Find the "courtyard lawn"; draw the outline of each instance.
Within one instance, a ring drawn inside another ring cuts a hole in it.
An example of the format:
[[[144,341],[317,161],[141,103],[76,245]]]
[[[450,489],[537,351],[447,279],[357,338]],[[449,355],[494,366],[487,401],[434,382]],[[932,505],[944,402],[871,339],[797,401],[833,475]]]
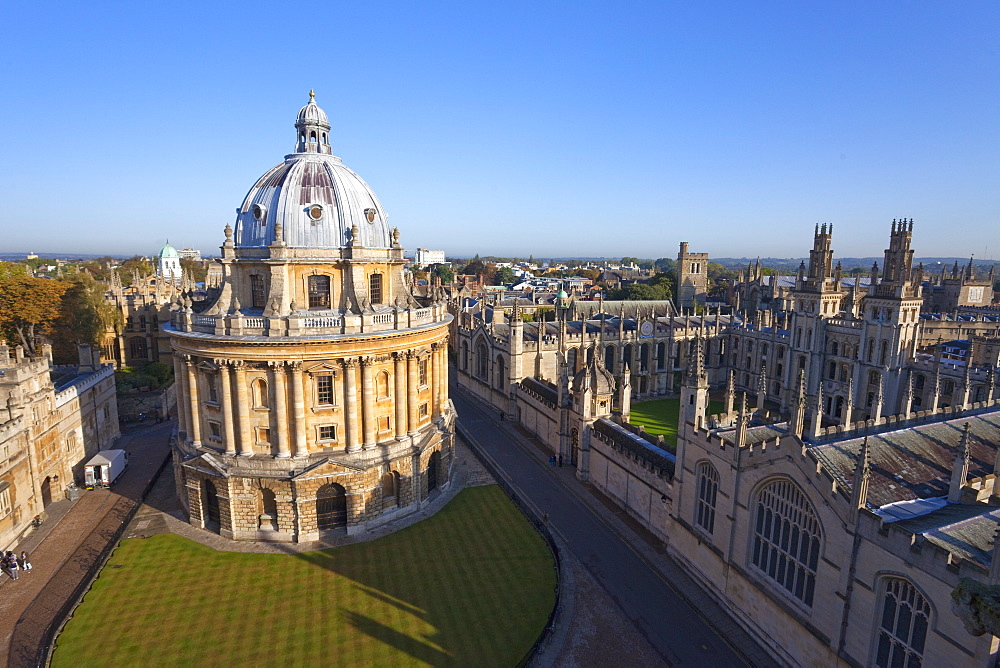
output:
[[[679,419],[680,398],[668,398],[635,403],[631,404],[630,424],[643,426],[648,433],[655,435],[663,435],[666,446],[670,452],[675,452]],[[724,403],[720,401],[710,401],[707,412],[710,415],[724,411]]]
[[[555,601],[554,561],[543,540],[496,485],[465,489],[435,516],[379,540],[304,554],[257,554],[220,552],[172,534],[122,541],[58,639],[52,666],[172,665],[199,666],[266,665],[410,666],[414,665],[513,666],[524,656],[543,629]]]

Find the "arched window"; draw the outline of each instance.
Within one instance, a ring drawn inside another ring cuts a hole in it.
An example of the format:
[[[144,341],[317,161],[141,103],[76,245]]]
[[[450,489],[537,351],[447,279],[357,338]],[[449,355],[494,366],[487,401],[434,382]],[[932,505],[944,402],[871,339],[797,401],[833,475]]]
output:
[[[219,531],[220,521],[220,515],[218,497],[216,488],[213,482],[207,479],[202,479],[201,484],[202,520],[204,528],[215,531]]]
[[[147,360],[148,348],[145,338],[141,337],[135,337],[131,339],[130,338],[129,347],[130,358],[136,360]]]
[[[309,139],[310,143],[316,143],[317,137],[315,131],[311,131],[313,132],[310,132]]]
[[[808,607],[813,603],[816,575],[821,543],[820,525],[812,506],[803,492],[791,480],[781,479],[767,484],[757,492],[755,502],[754,536],[751,557],[752,564],[764,575]]]
[[[399,476],[398,472],[389,470],[382,476],[381,483],[383,502],[383,507],[390,507],[394,505],[398,505],[399,487]]]
[[[489,372],[489,363],[488,350],[486,345],[484,342],[480,342],[477,347],[477,376],[483,380],[488,380]]]
[[[615,350],[615,345],[608,345],[605,350],[604,364],[608,371],[614,373],[616,368],[615,363],[616,359]]]
[[[698,493],[695,518],[696,524],[708,534],[712,534],[714,530],[714,523],[719,482],[718,472],[710,462],[701,462],[698,466]]]
[[[656,353],[657,370],[661,371],[665,369],[666,355],[666,348],[665,343],[661,342],[657,344]],[[721,345],[724,341],[720,342],[720,355],[724,355],[724,349]]]
[[[347,500],[345,488],[335,483],[328,483],[319,488],[316,493],[316,507],[317,529],[321,531],[333,530],[347,526]]]
[[[954,381],[950,380],[945,380],[942,385],[942,396],[950,398],[953,393],[955,389],[955,385]]]
[[[639,349],[639,364],[640,370],[644,373],[648,371],[649,367],[649,345],[646,343],[642,343]]]
[[[830,361],[828,368],[828,377],[832,380],[836,380],[836,364],[834,361]]]
[[[836,341],[832,341],[831,344],[831,354],[835,356],[838,355],[838,349],[839,351],[838,342]]]
[[[568,348],[566,355],[566,361],[568,370],[571,375],[575,373],[577,365],[577,348]]]
[[[495,387],[500,390],[505,390],[507,380],[505,370],[505,362],[502,355],[498,355],[496,359]]]
[[[308,301],[310,309],[324,309],[330,307],[330,277],[321,275],[308,276]]]
[[[873,665],[884,668],[895,666],[920,667],[922,663],[926,635],[929,625],[930,607],[927,601],[911,582],[905,579],[892,577],[883,579],[881,583],[883,591],[881,609],[878,619],[876,650]]]
[[[883,340],[881,343],[880,360],[880,364],[885,365],[887,361],[888,355],[888,345],[889,345],[887,340]]]
[[[874,339],[869,339],[867,343],[866,352],[866,361],[869,363],[873,361],[874,351],[874,346],[875,344]]]
[[[633,362],[633,348],[631,344],[626,344],[623,348],[622,356],[623,366],[628,365],[631,371],[634,365]]]
[[[389,376],[388,372],[383,370],[376,375],[376,396],[379,398],[387,398],[389,395]]]
[[[382,274],[376,273],[372,273],[369,279],[369,297],[372,304],[383,304],[383,285]]]
[[[268,386],[266,381],[262,379],[258,379],[252,382],[252,396],[255,408],[269,408],[269,399]]]
[[[261,488],[261,503],[262,513],[273,517],[277,517],[277,508],[276,497],[274,491],[268,488]]]
[[[462,370],[468,371],[469,365],[469,348],[467,342],[463,341],[461,345],[461,366]]]
[[[925,386],[925,378],[922,374],[918,374],[914,376],[913,384],[914,390],[923,390]]]
[[[849,370],[847,364],[840,364],[840,376],[839,380],[842,382],[847,382],[849,374]]]

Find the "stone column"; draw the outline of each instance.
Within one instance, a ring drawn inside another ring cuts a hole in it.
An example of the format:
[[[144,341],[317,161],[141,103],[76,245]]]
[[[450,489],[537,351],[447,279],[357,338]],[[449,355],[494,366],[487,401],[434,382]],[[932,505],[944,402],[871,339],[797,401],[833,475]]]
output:
[[[251,409],[246,374],[246,365],[238,361],[234,366],[236,389],[236,413],[239,436],[238,447],[238,455],[243,456],[251,456],[253,452],[253,435],[250,413]]]
[[[344,380],[345,412],[345,435],[346,451],[350,453],[359,450],[359,437],[357,407],[357,384],[356,373],[357,359],[350,358],[343,360]]]
[[[367,449],[374,447],[376,440],[376,427],[374,414],[375,400],[373,382],[373,370],[372,365],[373,359],[369,357],[361,357],[360,361],[362,376],[362,415],[364,442],[362,448]]]
[[[288,426],[288,420],[286,384],[287,376],[284,371],[284,362],[272,362],[270,375],[272,384],[274,401],[272,414],[273,422],[276,427],[277,457],[282,458],[290,457]]]
[[[394,359],[394,383],[395,435],[397,439],[405,437],[407,429],[407,401],[406,378],[406,361],[404,353],[398,352],[393,353]]]
[[[305,406],[302,365],[299,361],[291,364],[291,378],[290,385],[294,419],[294,430],[295,442],[294,453],[295,457],[304,457],[308,456],[305,411]]]
[[[187,418],[188,408],[186,400],[185,381],[186,377],[180,355],[173,355],[173,360],[175,384],[175,393],[178,424],[178,430],[187,438]]]
[[[414,351],[407,351],[407,404],[408,426],[408,434],[412,436],[416,434],[418,423],[418,394],[417,389],[419,380],[418,373],[418,354]]]
[[[230,366],[227,360],[218,360],[219,369],[219,373],[221,380],[221,393],[223,435],[226,454],[231,455],[236,455],[236,441],[233,418],[233,407],[231,385]]]
[[[432,351],[429,359],[429,363],[431,367],[429,380],[431,384],[432,392],[432,419],[437,420],[440,416],[440,369],[441,365],[439,360],[441,351],[438,343],[432,344]],[[541,342],[539,342],[539,349],[541,346]]]
[[[449,395],[448,356],[448,344],[446,339],[440,343],[440,352],[439,356],[440,364],[440,377],[439,375],[440,385],[439,395],[440,403],[440,411],[443,413],[447,407]]]
[[[201,422],[199,406],[199,397],[196,367],[192,356],[187,356],[185,363],[187,371],[188,392],[189,400],[189,422],[190,436],[193,444],[197,446],[201,446]]]

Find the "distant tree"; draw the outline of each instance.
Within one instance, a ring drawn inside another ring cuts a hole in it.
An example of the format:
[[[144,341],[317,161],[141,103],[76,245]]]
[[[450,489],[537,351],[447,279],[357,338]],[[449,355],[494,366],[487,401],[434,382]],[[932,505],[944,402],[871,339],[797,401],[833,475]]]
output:
[[[42,258],[38,258],[28,259],[23,263],[30,267],[31,267],[32,271],[38,271],[39,267],[43,265],[55,265],[59,263],[54,259],[46,258]]]
[[[660,258],[655,260],[653,264],[657,271],[662,272],[669,272],[674,270],[676,263],[674,259],[670,258]]]
[[[454,282],[454,273],[448,266],[441,264],[433,266],[432,274],[440,278],[443,284]]]
[[[529,255],[528,263],[533,265],[537,263],[536,262],[532,255]]]
[[[77,358],[77,344],[100,345],[106,331],[120,331],[123,324],[121,313],[115,307],[104,300],[104,285],[85,272],[77,272],[62,282],[66,287],[59,306],[59,314],[50,332],[56,362],[71,363]]]
[[[577,273],[582,277],[592,281],[596,281],[600,275],[600,271],[596,269],[581,269]]]
[[[0,330],[9,343],[20,343],[33,356],[36,352],[36,340],[38,335],[51,335],[54,326],[61,314],[62,297],[69,286],[67,282],[48,279],[21,276],[0,281]]]
[[[478,260],[478,255],[474,259],[467,264],[460,272],[463,275],[480,275],[486,273],[486,264],[479,259]]]
[[[610,299],[615,300],[644,301],[665,300],[670,299],[671,295],[669,289],[664,285],[654,285],[647,283],[634,283],[625,285],[620,289],[612,292]]]
[[[197,282],[203,282],[206,280],[208,268],[206,264],[200,261],[189,258],[180,258],[180,264],[183,269],[189,271],[193,279]]]
[[[621,259],[621,264],[623,265],[630,264],[634,264],[638,265],[640,261],[637,257],[626,256]]]
[[[511,267],[504,267],[497,270],[494,280],[495,284],[504,284],[513,283],[516,279],[514,271]]]
[[[428,275],[426,271],[422,269],[417,269],[412,272],[414,280],[423,280],[427,279]]]
[[[133,282],[133,275],[137,273],[140,279],[154,274],[154,268],[152,263],[148,258],[137,255],[124,261],[116,270],[124,286],[130,286]]]
[[[15,277],[24,277],[28,276],[28,268],[26,264],[22,263],[13,263],[0,261],[0,282]]]

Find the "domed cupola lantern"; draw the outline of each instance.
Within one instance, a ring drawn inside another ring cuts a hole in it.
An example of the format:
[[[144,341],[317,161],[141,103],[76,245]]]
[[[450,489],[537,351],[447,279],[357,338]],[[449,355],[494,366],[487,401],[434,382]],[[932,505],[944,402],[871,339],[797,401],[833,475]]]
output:
[[[329,142],[329,135],[330,125],[326,113],[316,104],[314,90],[309,90],[310,102],[301,108],[298,114],[295,125],[297,136],[296,153],[316,153],[332,155],[332,151]]]

